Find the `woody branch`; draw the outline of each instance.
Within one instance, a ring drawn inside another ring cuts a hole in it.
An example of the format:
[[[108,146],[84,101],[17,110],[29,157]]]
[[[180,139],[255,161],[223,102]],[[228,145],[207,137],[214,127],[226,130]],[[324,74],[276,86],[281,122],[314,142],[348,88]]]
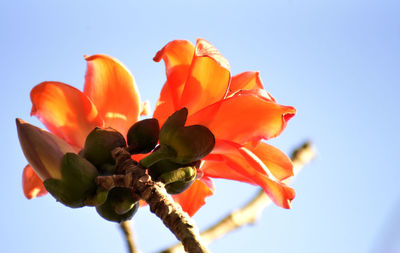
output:
[[[228,215],[212,226],[201,233],[201,236],[205,245],[207,245],[226,234],[246,225],[254,224],[261,215],[263,210],[271,203],[271,199],[267,196],[263,190],[260,190],[257,195],[241,208],[232,212]],[[315,157],[316,153],[310,142],[305,142],[304,144],[293,152],[291,157],[294,167],[294,175],[298,174],[303,167],[307,164]],[[162,253],[174,253],[183,252],[182,244],[179,243],[160,252]]]
[[[109,190],[115,187],[127,187],[132,188],[139,198],[144,200],[149,204],[151,212],[155,213],[174,234],[182,244],[185,251],[187,252],[200,253],[209,252],[202,242],[197,228],[195,224],[185,212],[181,208],[178,204],[177,205],[166,191],[163,183],[153,181],[150,176],[145,173],[145,169],[132,160],[130,154],[125,150],[121,148],[116,148],[112,152],[117,164],[117,170],[124,174],[108,176],[100,176],[96,178],[96,183],[107,190]]]

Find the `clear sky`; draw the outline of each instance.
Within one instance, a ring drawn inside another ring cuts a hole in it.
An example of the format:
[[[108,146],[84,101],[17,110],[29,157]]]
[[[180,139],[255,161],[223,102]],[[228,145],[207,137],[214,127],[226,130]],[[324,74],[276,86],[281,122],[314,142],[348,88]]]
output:
[[[26,200],[21,190],[21,174],[26,161],[19,146],[14,119],[18,117],[42,127],[38,120],[29,116],[31,105],[29,94],[31,87],[43,81],[61,81],[82,89],[86,67],[83,55],[101,53],[112,55],[122,61],[134,74],[143,99],[149,99],[153,109],[165,79],[163,63],[154,63],[151,58],[166,43],[174,39],[190,39],[193,43],[200,37],[210,41],[229,60],[233,74],[249,70],[259,70],[266,89],[282,104],[295,106],[298,112],[282,135],[270,142],[288,153],[307,139],[311,139],[318,150],[318,156],[297,178],[294,184],[297,194],[290,211],[270,205],[256,225],[239,230],[213,243],[209,248],[214,252],[272,252],[276,253],[311,252],[351,252],[355,253],[400,252],[399,132],[400,38],[400,2],[396,0],[327,0],[167,1],[102,0],[74,1],[0,1],[0,91],[1,139],[1,165],[0,252],[125,252],[125,245],[117,226],[100,218],[93,208],[70,209],[59,204],[49,195],[35,200]],[[256,187],[240,183],[216,180],[217,192],[194,217],[199,226],[203,228],[247,201],[257,191]],[[137,242],[143,252],[155,252],[175,242],[173,235],[146,208],[142,208],[134,218]]]

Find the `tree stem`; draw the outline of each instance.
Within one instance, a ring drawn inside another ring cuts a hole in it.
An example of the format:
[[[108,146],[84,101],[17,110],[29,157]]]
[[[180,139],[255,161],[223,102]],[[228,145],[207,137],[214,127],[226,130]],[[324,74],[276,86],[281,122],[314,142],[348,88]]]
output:
[[[124,237],[126,241],[129,251],[129,253],[137,253],[137,251],[134,242],[133,237],[130,226],[130,222],[128,221],[124,221],[119,224],[122,231],[124,235]]]
[[[119,186],[132,188],[137,195],[149,204],[151,212],[157,215],[183,245],[186,252],[195,253],[202,253],[209,252],[202,242],[199,232],[195,224],[185,212],[181,209],[180,205],[174,202],[174,201],[166,191],[163,183],[152,181],[150,176],[145,173],[145,169],[132,160],[130,154],[125,150],[121,148],[116,148],[112,152],[117,164],[117,170],[124,173],[123,175],[101,176],[96,178],[97,185],[98,184],[107,190]]]
[[[261,215],[263,210],[273,201],[265,194],[264,190],[260,190],[253,199],[252,199],[245,205],[239,209],[232,212],[226,216],[209,228],[201,233],[204,245],[207,245],[219,238],[222,237],[228,233],[246,225],[255,223]],[[297,175],[301,169],[315,157],[316,153],[310,142],[305,142],[302,146],[296,149],[292,154],[292,160],[294,168],[294,174]],[[162,253],[179,253],[184,251],[180,243],[160,252]],[[291,178],[284,183],[288,183],[293,179]]]

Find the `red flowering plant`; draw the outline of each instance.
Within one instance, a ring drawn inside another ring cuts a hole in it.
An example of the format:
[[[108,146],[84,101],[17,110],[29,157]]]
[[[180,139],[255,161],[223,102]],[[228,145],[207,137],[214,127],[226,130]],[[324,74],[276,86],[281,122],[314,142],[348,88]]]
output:
[[[154,61],[164,60],[166,67],[167,81],[163,87],[153,116],[161,123],[173,112],[183,107],[187,107],[189,112],[187,124],[199,124],[208,127],[214,135],[216,140],[216,145],[209,155],[203,158],[204,162],[201,167],[203,174],[187,191],[174,197],[180,204],[185,211],[192,215],[205,203],[204,198],[213,194],[214,187],[210,178],[224,178],[259,185],[277,205],[286,208],[290,208],[290,202],[295,196],[294,190],[280,182],[293,175],[293,167],[289,158],[278,149],[262,141],[278,136],[285,128],[288,120],[295,115],[295,108],[277,104],[275,100],[264,88],[258,72],[245,72],[231,77],[228,61],[209,42],[199,38],[195,46],[188,41],[182,40],[176,40],[169,43],[155,55]]]
[[[205,202],[205,198],[213,194],[215,188],[211,178],[222,178],[244,182],[260,186],[274,203],[284,208],[290,208],[290,203],[295,195],[294,190],[281,182],[293,175],[293,167],[289,158],[278,149],[264,142],[279,135],[296,111],[293,107],[280,105],[264,88],[258,72],[245,72],[231,76],[229,63],[211,44],[199,38],[195,46],[186,40],[175,40],[163,47],[153,59],[158,62],[164,59],[167,79],[162,89],[152,119],[139,120],[139,116],[148,114],[148,104],[141,102],[133,76],[125,66],[114,58],[104,55],[85,56],[87,67],[83,92],[69,85],[59,82],[42,82],[31,90],[32,112],[46,127],[50,132],[35,127],[21,120],[17,120],[17,127],[22,148],[29,163],[23,171],[23,190],[27,198],[34,198],[50,192],[58,200],[71,207],[94,205],[101,216],[109,220],[120,221],[131,218],[138,205],[137,199],[144,198],[145,192],[134,188],[122,187],[115,181],[109,189],[99,186],[99,178],[108,177],[117,180],[118,176],[126,176],[126,170],[119,165],[114,151],[119,147],[128,151],[133,160],[132,166],[141,167],[143,171],[136,179],[141,180],[146,176],[163,183],[176,202],[192,217]]]

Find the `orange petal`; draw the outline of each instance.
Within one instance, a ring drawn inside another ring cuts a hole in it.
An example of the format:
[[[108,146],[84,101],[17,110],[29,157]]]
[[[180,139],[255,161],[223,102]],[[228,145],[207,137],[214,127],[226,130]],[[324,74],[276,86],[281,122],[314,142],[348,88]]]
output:
[[[189,74],[186,82],[178,108],[187,107],[189,111],[189,115],[194,113],[206,106],[216,102],[224,98],[229,88],[230,77],[229,64],[227,60],[219,53],[217,49],[208,42],[202,39],[198,39],[196,45],[195,52],[192,63],[189,70]]]
[[[273,181],[268,178],[263,178],[263,182],[267,185],[263,188],[266,193],[271,199],[274,203],[281,207],[288,209],[292,208],[291,207],[291,202],[295,197],[296,194],[294,189],[282,183]]]
[[[150,115],[151,107],[150,108],[150,103],[148,100],[143,102],[140,105],[140,116],[145,116]]]
[[[260,77],[259,72],[253,71],[247,71],[233,76],[231,82],[227,96],[229,96],[240,90],[241,90],[264,89],[262,81]],[[276,100],[270,95],[271,100],[274,101]]]
[[[105,123],[105,127],[111,127],[117,130],[125,136],[130,126],[137,121],[141,110],[139,94],[133,77],[127,68],[117,60],[109,56],[103,55],[95,55],[91,56],[85,56],[87,63],[87,70],[85,80],[84,93],[92,100],[104,121]]]
[[[180,108],[178,108],[181,97],[183,91],[184,85],[187,79],[189,69],[192,62],[193,57],[195,49],[192,43],[188,41],[184,40],[174,40],[162,48],[156,55],[153,59],[154,61],[159,62],[161,59],[164,60],[166,69],[167,81],[162,90],[160,98],[159,103],[171,103],[173,110],[168,112],[168,116]],[[163,91],[165,91],[168,90],[168,96],[163,95]],[[169,98],[172,100],[165,100],[165,98]],[[168,85],[168,88],[164,87]]]
[[[42,181],[39,177],[34,171],[30,165],[27,165],[24,169],[22,177],[22,184],[25,197],[29,199],[35,198],[47,194],[47,192],[44,186]]]
[[[293,165],[289,157],[284,153],[278,149],[264,142],[261,142],[255,147],[249,144],[245,146],[260,159],[267,167],[272,174],[279,180],[283,180],[294,175],[293,172]]]
[[[169,86],[167,82],[162,88],[159,100],[157,102],[155,110],[153,116],[155,118],[159,121],[160,126],[162,126],[166,119],[176,111],[174,104],[174,103],[170,86]]]
[[[131,159],[132,159],[138,162],[142,159],[148,155],[149,154],[133,154],[132,156],[131,154]]]
[[[213,168],[207,167],[203,168],[204,175],[210,177],[231,179],[249,183],[258,184],[276,204],[284,208],[290,208],[290,202],[295,197],[295,193],[293,189],[280,182],[273,180],[273,176],[269,174],[269,172],[261,160],[249,150],[242,146],[228,141],[217,141],[213,154],[211,158],[215,163]],[[203,158],[206,160],[210,159],[210,155]],[[218,157],[218,160],[213,158]],[[220,162],[219,167],[217,162]]]
[[[200,180],[196,180],[187,190],[182,193],[178,195],[174,195],[173,198],[181,205],[182,209],[186,212],[192,217],[205,203],[205,198],[213,195],[214,189],[215,189],[214,185],[211,180],[207,177],[203,176]]]
[[[187,125],[198,124],[206,126],[210,129],[217,139],[230,140],[239,143],[253,142],[262,139],[269,139],[278,136],[285,128],[288,120],[294,115],[296,111],[294,107],[280,105],[267,99],[263,94],[263,90],[251,90],[247,91],[242,91],[237,93],[233,96],[207,107],[188,118]]]
[[[206,175],[213,178],[222,178],[237,181],[253,184],[257,184],[250,178],[246,177],[232,169],[226,164],[224,156],[219,154],[210,154],[203,158],[202,172]]]
[[[159,51],[157,53],[153,60],[157,62],[164,60],[166,69],[167,81],[164,85],[161,91],[160,97],[158,100],[153,117],[159,120],[161,126],[167,118],[174,112],[178,110],[178,106],[188,74],[189,69],[193,58],[195,48],[191,42],[184,40],[174,40],[166,45]]]
[[[145,201],[140,199],[139,202],[139,207],[143,207],[148,205],[146,201],[145,203]]]
[[[205,175],[216,178],[222,178],[240,181],[255,184],[254,178],[259,176],[259,174],[268,177],[273,177],[273,176],[263,162],[253,153],[245,147],[239,144],[230,141],[222,140],[216,140],[215,146],[212,152],[204,158],[205,162],[205,165],[212,163],[216,166],[211,169],[209,166],[204,166],[201,168]],[[249,168],[245,171],[232,170],[227,162],[227,158],[234,161],[238,164],[243,168]],[[221,169],[218,169],[220,165]]]
[[[96,108],[86,95],[77,89],[64,83],[56,82],[43,82],[33,88],[31,92],[32,108],[31,115],[36,115],[39,119],[50,131],[70,144],[77,147],[83,147],[85,139],[91,130],[97,126],[102,126],[102,121],[98,114]]]

